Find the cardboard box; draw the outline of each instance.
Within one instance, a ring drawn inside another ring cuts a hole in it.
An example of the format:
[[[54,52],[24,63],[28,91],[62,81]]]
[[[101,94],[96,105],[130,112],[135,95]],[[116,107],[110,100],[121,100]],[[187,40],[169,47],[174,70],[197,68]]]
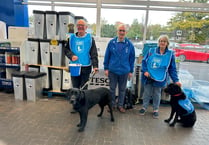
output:
[[[27,39],[28,37],[29,32],[29,28],[27,27],[19,27],[9,26],[8,29],[8,39],[11,40],[19,40],[23,41]]]

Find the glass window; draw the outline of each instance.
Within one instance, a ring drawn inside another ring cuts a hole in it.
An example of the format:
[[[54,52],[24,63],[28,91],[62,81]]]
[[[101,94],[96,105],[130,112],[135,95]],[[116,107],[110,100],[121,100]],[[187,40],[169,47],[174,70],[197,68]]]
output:
[[[127,24],[128,29],[127,37],[133,42],[138,53],[142,53],[143,43],[144,36],[146,36],[146,43],[153,43],[157,44],[158,37],[162,34],[167,34],[170,39],[170,44],[169,49],[173,49],[175,53],[178,68],[184,71],[180,71],[181,80],[184,86],[188,86],[191,88],[195,84],[201,84],[196,80],[205,81],[209,81],[209,69],[208,65],[209,61],[209,13],[201,12],[182,12],[180,10],[176,11],[169,11],[169,7],[158,5],[160,6],[150,6],[150,8],[156,8],[159,10],[149,10],[148,15],[147,28],[146,25],[146,6],[142,6],[138,8],[136,6],[132,6],[133,10],[127,9],[116,9],[102,8],[100,20],[101,20],[101,31],[100,35],[103,39],[105,37],[108,39],[104,39],[102,46],[98,45],[100,49],[100,53],[104,53],[106,44],[109,39],[116,36],[116,25],[121,22]],[[83,16],[88,20],[89,26],[93,35],[97,34],[96,33],[97,8],[66,7],[56,6],[54,11],[67,11],[71,12],[76,16]],[[29,15],[31,16],[33,10],[51,10],[50,6],[29,6]],[[184,3],[185,1],[173,0],[168,1],[166,0],[161,0],[163,2],[180,2]],[[181,73],[186,71],[190,75],[185,75]],[[150,0],[150,2],[154,2],[159,0]],[[187,1],[191,4],[192,0]],[[202,2],[209,3],[206,1],[200,1]],[[172,10],[176,9],[173,6]],[[100,54],[101,57],[105,54]],[[167,8],[166,12],[164,8]],[[196,7],[194,10],[198,10]],[[146,35],[143,33],[146,32]],[[137,54],[138,56],[141,54]],[[207,92],[208,88],[205,92]]]

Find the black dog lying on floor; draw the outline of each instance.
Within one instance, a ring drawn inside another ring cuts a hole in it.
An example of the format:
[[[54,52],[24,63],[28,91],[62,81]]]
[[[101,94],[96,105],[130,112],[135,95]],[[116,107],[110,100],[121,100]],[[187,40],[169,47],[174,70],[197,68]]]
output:
[[[170,116],[168,119],[164,120],[167,124],[168,122],[170,126],[174,127],[177,121],[178,122],[182,123],[182,126],[187,127],[191,127],[195,124],[196,120],[196,113],[194,109],[194,107],[191,102],[186,96],[182,90],[177,84],[171,83],[164,89],[164,92],[169,94],[171,98],[170,97],[171,111]],[[175,113],[175,117],[172,123],[169,122],[173,119],[173,117]]]
[[[111,118],[112,123],[114,120],[111,102],[112,98],[109,89],[102,87],[100,88],[99,88],[88,90],[80,90],[76,88],[69,89],[66,94],[69,99],[70,99],[70,103],[72,104],[74,109],[78,112],[79,112],[80,118],[80,123],[76,126],[80,127],[78,131],[80,132],[84,131],[85,126],[86,126],[88,114],[88,110],[94,106],[94,105],[99,104],[101,111],[97,116],[100,117],[102,116],[104,109],[105,106],[108,105],[110,112]]]

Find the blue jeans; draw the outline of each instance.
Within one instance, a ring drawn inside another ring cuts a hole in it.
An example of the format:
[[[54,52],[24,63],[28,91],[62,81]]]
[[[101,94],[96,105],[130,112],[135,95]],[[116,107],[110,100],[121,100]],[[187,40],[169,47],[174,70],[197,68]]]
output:
[[[84,84],[88,81],[91,71],[91,66],[87,66],[89,67],[81,67],[81,71],[80,76],[71,76],[71,80],[73,88],[79,88],[83,87]],[[88,88],[87,84],[84,88],[85,89],[87,89]]]
[[[143,108],[147,109],[150,101],[152,97],[153,101],[153,110],[158,110],[160,105],[161,95],[161,93],[162,87],[155,87],[151,84],[145,84],[144,86],[143,101]]]
[[[120,75],[114,74],[116,73],[109,72],[109,76],[108,74],[109,79],[110,83],[109,81],[111,96],[112,94],[112,105],[113,107],[117,106],[119,107],[123,107],[125,95],[126,88],[127,82],[128,74]],[[116,90],[117,84],[118,86],[118,104],[116,104],[116,100],[115,96]]]

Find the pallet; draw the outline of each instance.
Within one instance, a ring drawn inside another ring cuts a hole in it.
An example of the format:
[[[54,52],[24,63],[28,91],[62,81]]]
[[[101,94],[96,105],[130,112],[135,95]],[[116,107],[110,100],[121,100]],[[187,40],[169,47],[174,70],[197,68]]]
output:
[[[54,66],[48,65],[34,64],[28,64],[28,66],[39,66],[40,67],[41,66],[50,68],[55,69],[62,69],[68,72],[69,72],[69,71],[68,67],[64,66]]]

